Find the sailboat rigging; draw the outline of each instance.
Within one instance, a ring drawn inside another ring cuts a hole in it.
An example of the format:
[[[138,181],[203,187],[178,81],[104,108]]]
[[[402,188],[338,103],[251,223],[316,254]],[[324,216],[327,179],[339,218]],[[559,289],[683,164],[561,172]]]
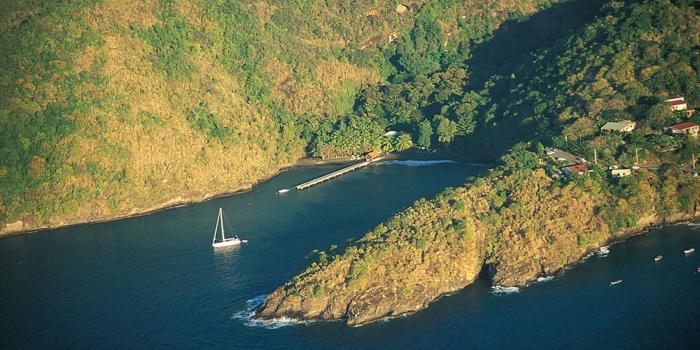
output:
[[[238,245],[249,242],[246,240],[242,240],[236,235],[230,238],[225,238],[224,220],[223,211],[220,207],[215,228],[214,235],[212,243],[212,247],[217,248]],[[217,234],[220,226],[221,230],[221,240],[217,240]]]

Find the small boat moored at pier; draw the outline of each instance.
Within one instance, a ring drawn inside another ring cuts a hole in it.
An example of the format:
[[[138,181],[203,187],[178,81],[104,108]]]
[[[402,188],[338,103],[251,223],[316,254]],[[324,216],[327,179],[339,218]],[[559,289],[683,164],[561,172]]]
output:
[[[284,188],[279,190],[278,189],[277,194],[282,194],[286,193],[290,191],[288,188]]]
[[[689,248],[685,250],[684,249],[684,254],[686,254],[687,255],[695,252],[695,249],[693,248]]]

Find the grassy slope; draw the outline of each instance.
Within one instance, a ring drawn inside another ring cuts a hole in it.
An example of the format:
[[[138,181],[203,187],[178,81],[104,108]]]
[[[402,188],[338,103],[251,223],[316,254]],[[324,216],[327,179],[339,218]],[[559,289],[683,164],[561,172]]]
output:
[[[179,199],[194,200],[247,187],[303,156],[307,141],[301,137],[301,125],[308,119],[333,118],[353,111],[355,93],[364,85],[386,80],[397,71],[387,52],[394,50],[397,39],[409,35],[421,2],[408,2],[409,12],[397,14],[395,1],[356,1],[327,4],[314,1],[280,1],[246,2],[216,0],[108,1],[2,2],[0,20],[0,71],[0,226],[6,231],[81,222],[143,211]],[[443,1],[433,2],[429,11],[440,11],[440,29],[450,37],[444,45],[454,51],[489,34],[506,18],[531,13],[550,1]]]
[[[343,98],[342,84],[360,84],[380,79],[380,68],[339,61],[333,51],[377,35],[385,37],[388,29],[402,30],[411,21],[386,14],[369,33],[357,33],[349,24],[368,25],[363,18],[337,18],[348,9],[316,9],[309,2],[304,10],[290,5],[186,2],[128,2],[106,1],[94,6],[91,2],[67,4],[3,4],[11,7],[2,22],[3,37],[0,48],[4,55],[1,100],[2,148],[0,221],[10,222],[20,218],[34,226],[61,221],[78,221],[148,208],[178,197],[202,198],[208,195],[239,189],[269,175],[303,155],[298,135],[275,116],[280,105],[292,111],[334,114],[344,107],[331,101]],[[274,14],[299,14],[312,11],[295,23]],[[329,27],[331,22],[346,23],[334,30]],[[368,11],[369,3],[357,7]],[[296,23],[302,28],[288,28]]]
[[[657,102],[667,94],[684,94],[695,102],[697,69],[689,50],[697,45],[700,17],[693,7],[665,2],[636,5],[611,2],[603,16],[567,39],[539,52],[532,60],[527,59],[511,76],[493,78],[484,96],[492,102],[484,107],[494,112],[492,117],[481,121],[481,137],[492,135],[491,142],[504,139],[501,133],[513,135],[511,139],[536,138],[549,141],[587,156],[595,148],[601,151],[601,163],[591,172],[563,182],[553,170],[557,167],[535,142],[519,144],[503,157],[503,163],[485,178],[469,180],[465,187],[449,190],[429,201],[421,201],[378,227],[340,254],[320,254],[323,258],[270,295],[259,312],[262,318],[283,316],[328,319],[345,319],[350,324],[357,324],[422,308],[441,294],[463,287],[478,273],[484,263],[489,267],[494,285],[521,286],[540,276],[553,273],[578,260],[589,251],[650,223],[697,215],[700,198],[700,182],[678,168],[688,164],[683,151],[697,146],[697,140],[679,138],[684,147],[673,152],[658,148],[656,143],[663,125],[684,117],[667,112],[667,107]],[[605,166],[617,164],[631,166],[630,148],[641,148],[643,165],[654,165],[622,180],[611,180]],[[600,135],[596,129],[607,120],[623,117],[637,119],[641,129],[628,136]],[[355,295],[361,295],[373,303],[358,308]],[[453,271],[457,266],[471,272],[467,275]],[[461,261],[457,264],[444,265],[440,261]],[[467,242],[478,249],[462,249]],[[642,44],[630,38],[648,38]],[[562,132],[574,140],[565,142]],[[663,53],[649,57],[649,51]]]

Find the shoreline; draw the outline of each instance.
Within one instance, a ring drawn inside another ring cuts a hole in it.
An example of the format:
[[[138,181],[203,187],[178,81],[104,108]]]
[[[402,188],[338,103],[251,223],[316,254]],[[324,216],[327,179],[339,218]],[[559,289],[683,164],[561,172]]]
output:
[[[187,199],[180,196],[163,202],[162,203],[143,210],[104,218],[75,222],[70,222],[58,225],[48,225],[25,229],[13,230],[5,230],[10,226],[19,222],[6,223],[5,227],[0,229],[0,239],[22,235],[67,228],[76,226],[105,223],[109,222],[122,220],[154,214],[159,212],[184,206],[203,203],[212,200],[220,198],[243,194],[251,191],[257,186],[270,180],[286,171],[296,168],[330,165],[338,165],[347,164],[361,160],[361,157],[352,157],[328,159],[321,159],[309,157],[305,157],[297,160],[294,164],[281,168],[269,176],[254,181],[249,185],[236,190],[217,193],[201,198],[191,198]],[[437,152],[432,153],[418,150],[413,151],[390,153],[385,157],[385,160],[397,160],[412,159],[421,160],[444,159],[455,159],[454,155]]]
[[[603,247],[608,247],[624,243],[630,239],[636,238],[655,230],[676,225],[690,224],[696,221],[700,216],[700,212],[695,213],[676,213],[667,218],[650,217],[639,219],[644,222],[639,226],[627,228],[619,233],[618,236],[612,237],[599,246],[594,247],[585,251],[583,255],[578,258],[574,263],[567,264],[556,270],[541,274],[521,285],[513,286],[504,286],[509,287],[525,288],[537,282],[539,278],[544,277],[563,275],[565,271],[582,263],[586,257],[598,251]]]
[[[645,222],[638,226],[625,229],[619,233],[619,236],[609,239],[602,245],[589,249],[573,263],[567,264],[556,270],[548,273],[539,275],[523,284],[513,287],[522,288],[526,288],[538,282],[540,277],[560,276],[566,273],[567,268],[581,264],[585,262],[584,258],[603,247],[607,247],[612,245],[621,244],[651,231],[677,225],[690,224],[696,222],[700,215],[700,211],[693,213],[676,213],[667,218],[650,217],[641,219]],[[330,323],[341,322],[346,326],[354,328],[360,327],[374,323],[388,321],[394,319],[410,316],[425,310],[433,303],[444,297],[456,294],[475,283],[484,273],[488,273],[488,265],[484,264],[481,268],[481,272],[468,284],[461,288],[444,292],[424,304],[422,308],[394,315],[389,315],[373,319],[358,323],[349,324],[346,318],[334,319],[312,318],[304,318],[292,317],[291,319],[298,323],[319,322],[326,322]],[[257,318],[257,309],[252,317],[263,322],[273,322],[279,318]],[[495,286],[490,279],[491,287]]]

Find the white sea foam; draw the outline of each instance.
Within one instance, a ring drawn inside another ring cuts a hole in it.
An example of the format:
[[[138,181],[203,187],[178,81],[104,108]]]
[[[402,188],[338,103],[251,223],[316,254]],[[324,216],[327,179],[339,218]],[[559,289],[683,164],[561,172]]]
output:
[[[516,287],[493,286],[492,289],[491,293],[495,295],[504,295],[518,293],[520,290],[520,288]]]
[[[541,283],[550,281],[554,279],[556,277],[552,276],[545,276],[543,277],[538,277],[536,281],[537,283]]]
[[[598,251],[593,251],[582,257],[579,263],[582,263],[586,261],[593,256],[597,254]]]
[[[245,309],[233,314],[231,318],[242,320],[247,327],[259,327],[269,329],[277,329],[283,327],[310,323],[310,321],[305,321],[284,317],[268,320],[260,320],[254,318],[256,309],[263,303],[267,295],[261,295],[246,301]]]
[[[609,246],[602,246],[604,247],[600,247],[597,253],[600,256],[604,257],[608,255],[610,251],[609,248]]]

